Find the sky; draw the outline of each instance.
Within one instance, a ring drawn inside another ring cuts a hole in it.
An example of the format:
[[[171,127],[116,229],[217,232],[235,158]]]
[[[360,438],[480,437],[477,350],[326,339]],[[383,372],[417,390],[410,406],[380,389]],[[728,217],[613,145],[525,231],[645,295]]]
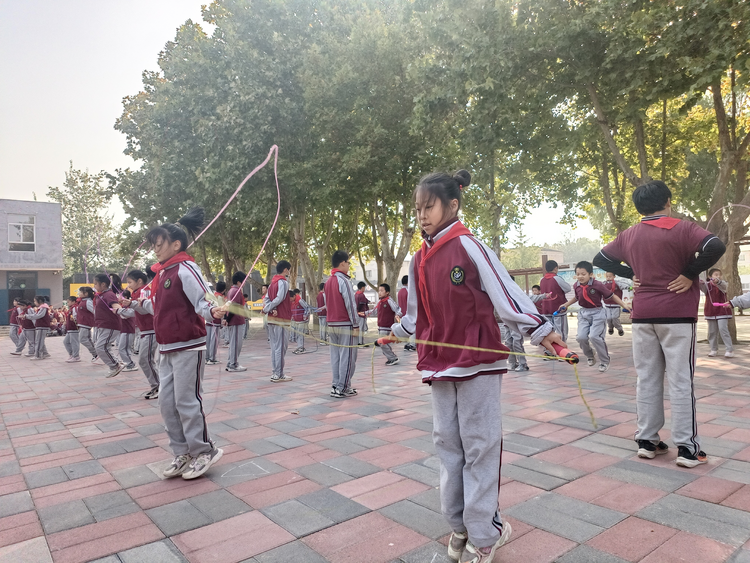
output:
[[[123,97],[139,93],[142,85],[141,77],[143,70],[157,70],[157,59],[166,42],[174,38],[176,29],[188,19],[201,22],[201,2],[190,0],[0,0],[0,138],[0,198],[31,200],[45,201],[48,186],[61,186],[71,161],[75,168],[96,172],[136,166],[135,162],[124,154],[125,136],[114,130],[114,123],[121,114]],[[580,221],[575,230],[557,223],[563,212],[546,205],[533,212],[524,223],[523,231],[530,244],[554,243],[567,238],[598,238],[598,233],[587,220]],[[113,205],[115,220],[123,220],[123,213]]]

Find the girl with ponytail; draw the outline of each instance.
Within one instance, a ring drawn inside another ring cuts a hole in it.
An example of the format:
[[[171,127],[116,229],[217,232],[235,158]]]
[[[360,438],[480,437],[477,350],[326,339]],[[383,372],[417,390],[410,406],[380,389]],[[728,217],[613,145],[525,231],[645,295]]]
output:
[[[201,476],[223,455],[223,451],[215,446],[210,438],[202,403],[202,381],[205,363],[206,343],[206,322],[223,316],[224,312],[207,300],[206,295],[210,291],[200,269],[192,257],[187,254],[188,235],[194,239],[203,224],[204,213],[202,208],[192,208],[175,224],[167,223],[151,228],[146,237],[159,262],[151,267],[155,274],[149,297],[130,302],[124,300],[122,305],[134,307],[137,313],[153,315],[153,326],[160,353],[159,369],[159,406],[175,458],[163,473],[165,477],[181,476],[185,479],[193,479]]]

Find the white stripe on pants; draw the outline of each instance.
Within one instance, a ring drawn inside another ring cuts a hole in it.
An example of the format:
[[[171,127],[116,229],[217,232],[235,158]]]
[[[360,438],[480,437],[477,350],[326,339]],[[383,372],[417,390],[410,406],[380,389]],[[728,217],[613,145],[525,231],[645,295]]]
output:
[[[160,373],[159,406],[169,439],[170,446],[175,456],[189,454],[193,457],[213,451],[213,444],[210,439],[202,403],[202,381],[204,370],[204,350],[187,350],[160,354],[159,375]]]
[[[134,333],[123,333],[121,332],[119,336],[118,345],[119,354],[125,366],[129,366],[134,365],[133,361],[130,354],[134,337]]]
[[[35,329],[35,358],[42,358],[48,354],[45,342],[47,335],[49,331],[49,327],[39,327]]]
[[[28,343],[28,347],[27,356],[36,356],[36,349],[35,345],[36,341],[36,336],[35,329],[23,329],[24,335]]]
[[[568,336],[568,322],[567,313],[561,313],[557,315],[544,315],[548,322],[550,322],[553,326],[555,331],[560,335],[562,340],[566,343]]]
[[[67,331],[63,341],[64,346],[66,350],[70,357],[75,358],[79,358],[80,350],[79,331]]]
[[[701,450],[697,427],[696,402],[693,383],[695,364],[696,323],[652,324],[634,323],[632,327],[634,364],[637,375],[637,429],[634,440],[649,440],[656,444],[660,441],[659,432],[664,424],[664,376],[668,379],[672,426],[671,437],[676,446],[685,446],[693,455]]]
[[[88,327],[79,326],[80,343],[90,352],[93,358],[98,355],[91,337],[92,333],[92,329]]]
[[[206,344],[207,348],[206,359],[208,361],[216,361],[218,349],[220,326],[218,326],[207,323],[206,326],[207,333]]]
[[[26,345],[27,341],[25,332],[22,329],[19,333],[19,325],[11,325],[11,330],[10,335],[12,340],[16,347],[15,352],[19,353],[23,350]]]
[[[341,392],[350,388],[353,374],[355,370],[358,350],[355,346],[357,342],[357,338],[353,333],[352,326],[329,326],[328,329],[330,347],[332,374],[332,387]]]
[[[710,346],[710,350],[714,351],[718,351],[718,335],[720,335],[727,352],[733,352],[733,345],[728,325],[729,319],[724,318],[722,319],[707,319],[708,329],[708,339]]]
[[[227,363],[227,368],[236,368],[239,364],[239,356],[242,350],[244,325],[231,325],[227,326],[227,332],[229,340],[229,351]]]
[[[606,322],[606,315],[603,307],[593,308],[582,308],[578,312],[578,327],[577,340],[585,356],[590,359],[594,357],[594,349],[598,355],[600,363],[605,364],[609,364],[610,358],[605,340]]]
[[[392,348],[390,344],[381,344],[380,347],[383,353],[387,359],[389,361],[398,359]],[[389,336],[391,332],[390,328],[379,327],[378,332],[379,336]]]
[[[157,363],[155,361],[155,356],[158,346],[153,332],[149,334],[141,334],[139,345],[139,355],[138,362],[148,382],[152,389],[159,387],[159,372]]]
[[[621,310],[620,306],[614,307],[606,306],[605,304],[604,308],[606,316],[607,324],[608,329],[612,330],[616,330],[619,332],[623,330],[622,325],[620,320]]]
[[[110,350],[111,343],[117,341],[119,336],[120,331],[113,329],[97,328],[96,335],[96,342],[95,346],[97,354],[107,366],[108,366],[112,369],[118,366],[118,362],[112,354]]]
[[[284,375],[285,360],[285,356],[288,346],[286,325],[282,324],[278,324],[273,320],[269,320],[268,325],[268,331],[270,342],[271,353],[272,375],[280,377]]]
[[[500,537],[500,519],[498,503],[498,490],[500,482],[502,447],[501,389],[502,375],[498,375],[482,375],[466,381],[434,381],[431,386],[433,413],[433,439],[440,462],[440,488],[441,510],[449,525],[456,532],[468,531],[469,539],[476,547],[492,546]]]

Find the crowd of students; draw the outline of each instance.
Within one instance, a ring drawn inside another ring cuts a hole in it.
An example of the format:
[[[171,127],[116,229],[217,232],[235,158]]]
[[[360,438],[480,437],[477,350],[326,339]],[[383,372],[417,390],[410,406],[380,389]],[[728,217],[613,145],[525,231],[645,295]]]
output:
[[[320,342],[329,347],[332,379],[330,397],[341,400],[358,395],[352,384],[359,348],[363,346],[368,317],[377,317],[378,341],[389,367],[399,362],[392,344],[404,342],[406,351],[416,350],[422,381],[431,386],[434,444],[440,461],[441,509],[452,530],[448,543],[449,558],[464,563],[489,563],[511,534],[511,525],[500,516],[497,493],[501,476],[502,432],[501,402],[503,375],[509,370],[528,371],[523,345],[525,337],[552,357],[568,338],[567,307],[579,304],[577,340],[589,364],[605,373],[611,364],[604,333],[621,334],[622,290],[631,287],[614,276],[632,280],[636,296],[631,306],[634,363],[637,374],[637,455],[650,459],[669,450],[658,434],[664,424],[663,390],[665,373],[669,381],[673,440],[678,449],[676,464],[690,468],[708,461],[700,445],[693,383],[699,289],[705,292],[711,356],[716,356],[720,334],[731,358],[733,353],[726,325],[733,306],[750,306],[749,294],[728,301],[720,270],[709,270],[709,280],[699,281],[700,273],[710,269],[726,250],[718,238],[695,224],[671,218],[671,193],[663,182],[651,182],[634,190],[633,200],[643,219],[601,250],[593,260],[576,263],[573,287],[560,278],[556,262],[547,262],[545,275],[529,296],[517,285],[491,249],[472,235],[459,219],[463,190],[472,180],[465,169],[454,174],[434,173],[421,178],[413,196],[423,239],[395,300],[387,283],[379,284],[377,304],[371,309],[361,284],[354,291],[348,253],[339,249],[330,257],[331,275],[319,288],[314,307],[289,286],[290,262],[279,260],[274,277],[262,290],[264,323],[270,345],[271,383],[292,382],[284,370],[288,342],[296,342],[295,354],[306,353],[304,339],[310,313],[319,315]],[[131,355],[137,327],[139,364],[150,386],[145,398],[157,398],[174,458],[163,476],[193,479],[203,475],[223,454],[210,437],[202,402],[202,382],[205,365],[216,365],[220,337],[228,348],[227,372],[246,371],[239,363],[246,318],[245,273],[236,272],[228,289],[222,281],[215,286],[214,299],[197,263],[186,252],[189,235],[195,235],[203,221],[202,209],[193,209],[175,224],[161,224],[146,235],[158,261],[147,273],[135,269],[126,275],[127,291],[115,275],[97,274],[92,288],[85,287],[67,301],[65,346],[71,362],[80,361],[80,345],[108,367],[107,378],[136,368]],[[50,308],[44,297],[36,297],[35,308],[19,300],[11,315],[19,330],[12,333],[18,356],[27,342],[33,359],[48,358],[45,341],[51,322]],[[607,271],[606,283],[592,276],[595,265]],[[112,355],[113,343],[118,342],[120,362]]]

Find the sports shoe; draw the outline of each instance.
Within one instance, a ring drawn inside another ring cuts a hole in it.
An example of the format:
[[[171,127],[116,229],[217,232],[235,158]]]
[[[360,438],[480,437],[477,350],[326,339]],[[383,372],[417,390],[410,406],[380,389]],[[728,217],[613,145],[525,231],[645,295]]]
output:
[[[51,354],[47,353],[45,353],[42,358],[43,359],[47,359],[51,358]]]
[[[614,330],[615,329],[611,328],[607,330],[609,335],[613,335],[614,334]]]
[[[358,394],[356,389],[350,388],[346,389],[342,392],[342,393],[344,397],[356,396]]]
[[[207,360],[206,363],[206,365],[218,365],[220,362],[217,360]]]
[[[92,364],[97,365],[105,365],[103,360],[101,358],[97,357],[93,359],[92,360]]]
[[[157,399],[159,395],[159,389],[160,388],[156,387],[147,392],[144,396],[144,399],[149,400],[153,399]]]
[[[624,336],[624,330],[620,329],[618,331],[618,335],[620,336]]]
[[[639,458],[653,459],[656,455],[660,455],[668,453],[668,445],[661,440],[658,445],[654,445],[650,440],[638,440],[638,444],[639,448],[637,454]]]
[[[32,356],[28,359],[31,361],[36,361],[42,359],[35,356]]]
[[[463,557],[461,559],[461,563],[492,563],[497,550],[505,544],[510,538],[512,531],[511,525],[505,520],[502,525],[502,534],[498,541],[491,547],[479,548],[474,546],[471,542],[467,542]]]
[[[399,363],[399,359],[397,358],[394,359],[385,361],[385,365],[387,366],[391,366],[395,365]]]
[[[543,353],[544,356],[543,361],[553,361],[555,360],[555,356],[545,349]]]
[[[708,355],[708,357],[716,357],[718,355],[718,351],[716,350],[711,350]]]
[[[292,353],[297,354],[301,354],[306,352],[306,349],[304,348],[298,348]]]
[[[192,459],[189,454],[183,454],[175,457],[169,467],[166,468],[162,473],[164,477],[169,478],[181,475],[188,469],[191,463]]]
[[[468,534],[465,532],[452,532],[448,544],[448,557],[455,561],[459,561],[460,558],[466,546],[468,539]]]
[[[601,363],[599,366],[598,371],[601,373],[603,373],[607,371],[609,367],[609,364],[607,363]]]
[[[322,340],[318,343],[322,346],[327,346],[330,344],[327,341],[323,340]]]
[[[30,358],[35,357],[35,356],[36,355],[27,353],[22,356]]]
[[[91,360],[92,363],[96,362],[98,358],[98,356],[93,356]]]
[[[288,382],[293,381],[293,378],[289,377],[285,375],[280,375],[282,376],[272,376],[271,378],[271,382],[278,383]]]
[[[67,360],[65,361],[68,363],[72,363],[79,362],[81,361],[80,357],[71,357]]]
[[[116,376],[122,371],[122,367],[118,364],[115,368],[110,368],[109,372],[104,376],[107,378],[111,378]]]
[[[699,451],[696,455],[692,454],[685,446],[678,446],[678,456],[676,460],[676,464],[681,467],[692,468],[698,465],[707,463],[707,456],[703,451]]]
[[[12,355],[17,356],[21,356],[22,354],[22,352],[18,352],[14,351],[9,353]]]
[[[591,358],[587,358],[587,362],[588,366],[592,366],[592,368],[595,364],[595,358],[593,357]]]
[[[223,450],[215,447],[213,451],[201,454],[192,461],[188,469],[182,473],[182,478],[186,480],[194,479],[202,475],[215,463],[223,456]]]
[[[138,369],[138,367],[133,363],[123,367],[122,371],[124,372],[128,372],[137,371]]]
[[[528,365],[524,364],[519,364],[519,365],[515,367],[514,371],[516,372],[520,372],[529,371],[529,369]]]
[[[731,358],[735,357],[734,353],[729,351],[727,351],[724,355],[725,358]]]
[[[342,393],[344,392],[339,391],[334,388],[331,392],[330,395],[332,398],[343,398],[346,396]]]
[[[243,366],[239,365],[238,365],[234,367],[228,367],[227,366],[226,371],[231,372],[242,372],[247,371],[247,368]]]

